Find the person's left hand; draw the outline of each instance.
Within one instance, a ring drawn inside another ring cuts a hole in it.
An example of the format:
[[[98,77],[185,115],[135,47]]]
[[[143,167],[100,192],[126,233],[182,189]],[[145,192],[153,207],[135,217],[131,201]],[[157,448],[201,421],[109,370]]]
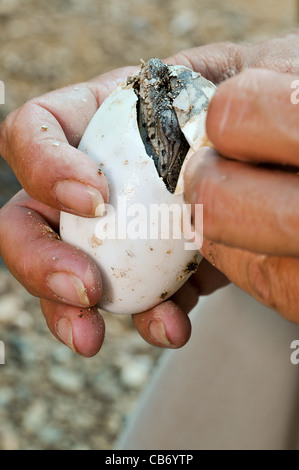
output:
[[[0,255],[15,278],[33,295],[41,298],[41,307],[49,328],[54,335],[72,349],[84,356],[92,356],[97,353],[103,342],[105,331],[104,321],[94,306],[101,296],[101,275],[95,263],[81,251],[59,240],[59,214],[61,210],[87,217],[94,217],[98,206],[107,201],[108,195],[108,185],[104,175],[99,174],[96,164],[76,148],[87,125],[101,103],[118,82],[125,78],[136,69],[128,68],[112,72],[88,83],[82,83],[52,92],[30,101],[7,117],[1,128],[0,141],[0,152],[10,165],[24,189],[8,202],[0,211]]]
[[[59,212],[64,211],[86,217],[95,217],[98,207],[108,201],[108,185],[104,175],[99,173],[96,164],[76,148],[90,120],[109,92],[121,81],[137,69],[131,67],[114,71],[90,81],[55,91],[30,101],[7,117],[1,128],[0,141],[0,153],[9,163],[24,188],[0,210],[0,255],[15,278],[33,295],[41,299],[41,307],[48,326],[53,335],[82,356],[92,356],[98,352],[103,342],[105,331],[104,321],[95,306],[100,299],[102,284],[100,271],[92,259],[80,250],[61,241],[59,237]],[[146,341],[156,345],[177,348],[186,343],[190,335],[190,322],[187,315],[169,300],[158,309],[138,315],[136,326]],[[168,326],[166,334],[163,324]]]

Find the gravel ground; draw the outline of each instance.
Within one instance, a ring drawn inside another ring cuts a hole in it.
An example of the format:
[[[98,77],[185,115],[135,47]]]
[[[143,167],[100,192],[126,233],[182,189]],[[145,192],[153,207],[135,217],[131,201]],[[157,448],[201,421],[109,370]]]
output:
[[[23,288],[9,275],[4,270],[0,270],[0,313],[1,337],[5,345],[5,364],[0,366],[0,449],[110,449],[115,441],[126,417],[132,410],[141,390],[146,383],[159,356],[160,351],[144,342],[133,330],[130,318],[121,319],[110,315],[106,317],[107,332],[103,349],[96,357],[87,359],[79,357],[51,336],[42,317],[38,301],[25,292]]]
[[[225,40],[240,41],[256,41],[296,27],[298,3],[294,0],[241,1],[193,0],[109,0],[63,0],[42,1],[32,0],[0,0],[0,78],[5,84],[5,104],[0,106],[0,119],[32,97],[69,84],[85,80],[116,67],[139,63],[140,58],[147,59],[153,56],[164,57],[178,50],[206,43]],[[106,315],[107,331],[104,347],[96,357],[89,359],[78,357],[50,335],[41,314],[38,300],[30,296],[3,267],[0,271],[0,337],[5,347],[5,364],[0,365],[0,449],[111,449],[128,416],[132,411],[162,352],[141,340],[132,327],[130,318]],[[19,189],[19,185],[5,163],[0,160],[0,206]]]

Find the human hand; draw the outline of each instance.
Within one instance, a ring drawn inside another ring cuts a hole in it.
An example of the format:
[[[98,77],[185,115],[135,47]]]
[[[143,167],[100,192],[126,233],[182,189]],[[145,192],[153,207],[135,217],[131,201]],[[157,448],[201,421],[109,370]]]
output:
[[[136,69],[131,67],[118,70],[84,83],[46,94],[27,103],[7,117],[1,128],[0,141],[0,151],[9,163],[24,188],[0,210],[0,254],[15,278],[33,295],[41,299],[41,307],[49,328],[54,335],[72,349],[84,356],[92,356],[98,352],[104,339],[105,327],[103,319],[95,307],[101,295],[101,274],[94,261],[80,250],[59,240],[59,212],[64,211],[87,217],[94,217],[97,213],[97,208],[108,199],[108,186],[104,175],[99,173],[97,165],[76,148],[91,118],[110,91]],[[185,314],[178,309],[175,315],[174,347],[176,347],[176,336],[189,335],[189,321]],[[160,335],[161,331],[156,321],[152,321],[145,339],[151,340],[150,331]]]
[[[13,275],[30,293],[41,299],[41,307],[50,330],[59,339],[75,351],[85,356],[93,356],[100,348],[104,339],[105,329],[104,321],[94,306],[101,296],[101,275],[95,263],[81,251],[59,240],[59,214],[61,210],[88,217],[94,217],[98,206],[107,201],[108,187],[105,177],[98,172],[97,165],[76,148],[87,125],[100,104],[117,83],[132,73],[132,67],[112,72],[93,81],[72,86],[50,93],[26,103],[23,107],[10,114],[1,127],[0,142],[0,153],[6,158],[25,190],[21,191],[0,210],[0,254]]]
[[[60,210],[93,217],[97,205],[107,198],[107,184],[103,175],[99,175],[95,164],[75,149],[89,121],[99,105],[118,81],[132,73],[133,69],[122,69],[89,82],[51,93],[31,101],[9,116],[1,129],[0,152],[8,160],[19,180],[27,192],[22,191],[0,211],[0,253],[10,270],[29,292],[41,298],[41,306],[50,329],[54,335],[80,354],[91,357],[100,349],[104,336],[104,323],[94,306],[101,296],[101,280],[99,271],[91,259],[78,250],[60,241],[57,235]],[[162,346],[176,348],[186,343],[190,335],[190,323],[187,315],[201,294],[206,294],[228,282],[225,276],[204,260],[198,271],[172,299],[149,311],[134,316],[134,322],[138,331],[150,343]],[[178,54],[166,61],[170,63],[194,64],[193,68],[217,83],[249,66],[257,66],[267,60],[271,47],[264,45],[248,48],[230,44],[221,44],[199,48]],[[294,38],[282,40],[280,66],[283,70],[290,66],[290,56],[295,64],[296,50]],[[62,181],[79,181],[79,186],[66,189],[58,185]],[[269,59],[269,67],[278,65]],[[85,197],[82,192],[86,184]],[[55,280],[54,273],[59,273]]]
[[[204,148],[190,162],[186,174],[186,200],[192,204],[201,203],[204,207],[204,234],[206,238],[201,253],[234,283],[267,306],[275,310],[289,320],[299,323],[298,301],[299,247],[298,240],[299,218],[298,213],[299,191],[298,181],[299,159],[299,141],[298,132],[299,120],[297,96],[299,73],[299,56],[293,49],[299,45],[299,36],[295,34],[285,39],[275,40],[272,44],[272,53],[261,61],[261,65],[274,70],[248,69],[221,84],[211,102],[207,118],[207,132],[210,140],[217,150]],[[249,54],[245,61],[246,66],[259,66],[260,61],[252,60]],[[266,43],[262,50],[269,50]],[[273,53],[275,58],[271,68]],[[284,50],[284,57],[279,55]]]
[[[201,252],[205,258],[201,263],[198,270],[170,300],[154,309],[156,315],[164,325],[168,337],[169,325],[168,318],[172,318],[172,332],[175,324],[176,307],[187,313],[197,303],[199,296],[208,294],[231,281],[264,304],[276,310],[288,319],[299,322],[298,310],[297,277],[299,270],[297,233],[299,223],[297,214],[298,176],[290,171],[278,171],[270,167],[271,163],[285,166],[284,170],[291,170],[286,165],[299,166],[298,109],[291,101],[291,82],[299,77],[299,33],[295,33],[248,46],[227,43],[210,45],[181,52],[166,61],[170,63],[186,65],[199,72],[219,86],[208,109],[207,130],[209,139],[225,159],[212,149],[202,149],[190,160],[185,176],[186,202],[204,204],[204,241]],[[134,316],[134,322],[146,339],[147,327],[154,313],[150,311],[146,322],[146,314]],[[262,168],[259,163],[268,163],[268,169]]]

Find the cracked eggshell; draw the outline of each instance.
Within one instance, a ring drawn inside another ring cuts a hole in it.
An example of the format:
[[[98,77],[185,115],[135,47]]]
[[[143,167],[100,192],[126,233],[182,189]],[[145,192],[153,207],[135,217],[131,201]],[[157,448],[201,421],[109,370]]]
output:
[[[183,194],[171,194],[166,188],[155,167],[153,160],[147,155],[138,129],[136,105],[137,97],[132,87],[123,85],[117,88],[103,103],[92,119],[78,147],[97,163],[106,176],[109,183],[109,203],[106,215],[93,219],[80,217],[61,212],[60,225],[60,232],[62,240],[82,249],[95,260],[99,267],[102,277],[103,291],[98,307],[103,310],[118,314],[131,314],[138,313],[153,307],[169,297],[183,285],[191,274],[196,270],[201,258],[196,247],[189,242],[186,250],[186,240],[181,233],[181,221],[173,228],[180,233],[179,238],[175,239],[172,232],[172,222],[170,222],[170,235],[168,239],[163,239],[161,233],[155,231],[155,222],[149,215],[153,206],[178,204],[183,207]],[[140,227],[139,222],[146,219],[146,233]],[[151,229],[154,236],[149,236]]]
[[[184,160],[176,187],[175,194],[182,194],[184,191],[184,184],[183,177],[186,166],[191,157],[200,147],[207,146],[211,146],[206,134],[206,117],[208,105],[217,87],[212,82],[206,79],[199,74],[183,66],[174,66],[172,74],[179,80],[184,80],[185,75],[189,75],[189,80],[178,96],[174,99],[173,103],[180,126],[190,147],[190,149]],[[196,86],[193,85],[193,81],[196,81]]]

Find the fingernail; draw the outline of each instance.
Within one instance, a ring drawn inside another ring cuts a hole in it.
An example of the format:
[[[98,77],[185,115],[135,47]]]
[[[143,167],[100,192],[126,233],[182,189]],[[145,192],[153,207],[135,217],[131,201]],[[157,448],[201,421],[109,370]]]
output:
[[[87,291],[81,279],[76,276],[75,275],[63,272],[52,273],[47,279],[47,284],[52,293],[61,299],[65,301],[69,301],[73,303],[85,306],[89,306],[90,304],[87,294]]]
[[[218,158],[218,154],[213,148],[207,147],[202,147],[191,157],[188,163],[184,174],[185,184],[185,192],[184,197],[186,203],[194,204],[194,203],[198,202],[198,186],[199,180],[204,174],[206,165],[210,164],[212,158]]]
[[[73,342],[73,335],[71,322],[66,318],[61,318],[56,324],[55,326],[57,335],[58,335],[65,345],[69,347],[71,349],[76,352],[75,349]]]
[[[161,321],[157,320],[152,320],[149,324],[148,328],[151,335],[154,340],[166,346],[172,346],[172,345],[168,338],[167,338],[165,330],[164,325]]]
[[[56,186],[56,194],[57,198],[61,204],[65,207],[83,215],[96,216],[100,215],[100,212],[99,208],[105,208],[104,200],[102,194],[98,190],[91,186],[80,182],[69,180],[65,180],[59,182]]]
[[[96,217],[100,217],[104,215],[105,213],[106,208],[104,203],[102,203],[98,205],[95,210],[95,215]]]

